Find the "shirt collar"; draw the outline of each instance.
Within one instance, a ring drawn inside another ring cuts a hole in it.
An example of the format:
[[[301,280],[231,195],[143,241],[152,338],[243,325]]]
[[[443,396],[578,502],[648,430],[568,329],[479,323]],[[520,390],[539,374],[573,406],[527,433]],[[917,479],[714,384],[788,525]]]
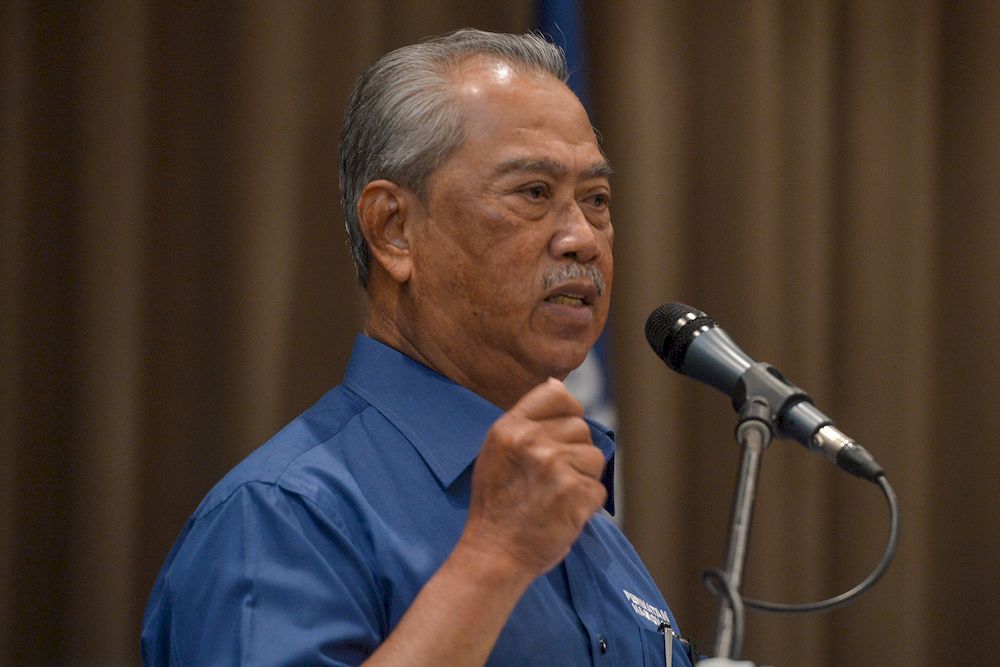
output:
[[[373,406],[410,441],[443,487],[448,487],[472,464],[490,427],[504,413],[501,409],[478,395],[394,349],[363,334],[358,334],[343,384]],[[613,472],[614,468],[614,433],[603,426],[587,418],[595,445],[601,449],[607,463],[602,481],[608,490],[608,501],[604,507],[614,514]]]

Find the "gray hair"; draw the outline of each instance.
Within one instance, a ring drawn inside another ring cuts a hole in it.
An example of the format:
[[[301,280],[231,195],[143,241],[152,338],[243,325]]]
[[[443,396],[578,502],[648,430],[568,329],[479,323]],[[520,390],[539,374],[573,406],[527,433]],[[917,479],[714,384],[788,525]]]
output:
[[[568,79],[568,68],[563,50],[537,34],[511,35],[464,29],[389,52],[361,74],[348,104],[341,136],[340,159],[340,182],[349,246],[361,286],[367,290],[371,267],[371,255],[358,221],[357,208],[362,190],[373,180],[383,178],[399,184],[424,197],[427,180],[436,168],[459,147],[464,139],[462,119],[451,98],[449,71],[464,61],[479,55],[493,56],[522,71],[547,73],[564,82]]]

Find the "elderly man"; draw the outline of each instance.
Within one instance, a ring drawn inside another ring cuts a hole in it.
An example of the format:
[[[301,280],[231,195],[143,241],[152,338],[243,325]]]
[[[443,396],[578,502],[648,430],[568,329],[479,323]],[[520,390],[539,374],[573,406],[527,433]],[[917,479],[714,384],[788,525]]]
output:
[[[613,511],[610,433],[588,420],[560,380],[582,362],[605,324],[613,275],[610,170],[581,103],[565,85],[566,65],[560,50],[534,35],[513,36],[465,30],[389,53],[362,76],[349,104],[342,136],[341,182],[348,229],[360,280],[370,299],[364,334],[358,338],[343,382],[233,470],[209,493],[183,531],[160,574],[143,620],[143,660],[151,665],[665,665],[664,642],[673,643],[673,665],[691,664],[671,628],[677,628],[663,598],[635,552],[604,510]]]

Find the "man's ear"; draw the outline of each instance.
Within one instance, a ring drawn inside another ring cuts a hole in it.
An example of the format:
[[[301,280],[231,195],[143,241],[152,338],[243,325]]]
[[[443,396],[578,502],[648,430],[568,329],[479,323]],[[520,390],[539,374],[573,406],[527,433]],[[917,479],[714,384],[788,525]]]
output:
[[[361,230],[368,243],[372,257],[397,283],[404,283],[409,279],[412,268],[412,261],[410,244],[412,216],[417,213],[415,195],[407,189],[393,182],[381,179],[369,182],[360,195],[358,205],[358,218]]]

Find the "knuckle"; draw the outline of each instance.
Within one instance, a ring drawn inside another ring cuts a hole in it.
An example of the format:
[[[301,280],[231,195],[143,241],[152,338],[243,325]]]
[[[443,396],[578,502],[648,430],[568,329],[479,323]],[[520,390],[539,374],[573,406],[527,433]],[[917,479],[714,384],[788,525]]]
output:
[[[605,464],[604,454],[597,447],[591,447],[586,453],[586,462],[588,466],[598,471],[602,470]]]
[[[591,434],[590,427],[582,420],[572,422],[570,427],[569,436],[572,443],[579,445],[588,445],[587,449],[591,449],[594,443]]]
[[[502,447],[506,449],[515,449],[524,445],[530,438],[530,421],[508,413],[497,420],[490,428],[488,438],[495,441]]]
[[[557,452],[553,448],[545,446],[532,447],[526,454],[527,458],[535,469],[545,476],[557,476],[560,462],[560,458]]]
[[[582,421],[583,416],[585,413],[582,403],[574,396],[569,391],[564,385],[562,387],[560,406],[561,408],[571,415],[578,418]]]

